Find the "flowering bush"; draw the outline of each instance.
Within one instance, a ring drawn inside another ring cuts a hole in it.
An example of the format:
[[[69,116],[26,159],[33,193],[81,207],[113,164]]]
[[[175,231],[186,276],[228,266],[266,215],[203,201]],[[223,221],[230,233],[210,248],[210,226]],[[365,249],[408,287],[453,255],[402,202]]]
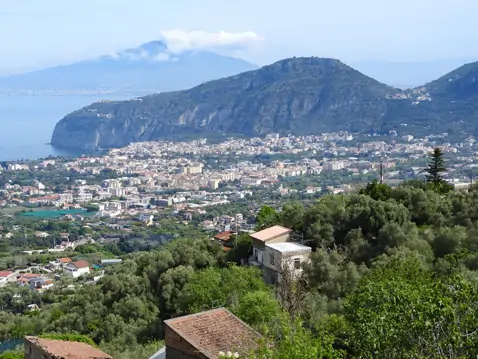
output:
[[[236,352],[233,353],[229,351],[227,353],[221,352],[219,352],[219,358],[239,358],[239,354]]]

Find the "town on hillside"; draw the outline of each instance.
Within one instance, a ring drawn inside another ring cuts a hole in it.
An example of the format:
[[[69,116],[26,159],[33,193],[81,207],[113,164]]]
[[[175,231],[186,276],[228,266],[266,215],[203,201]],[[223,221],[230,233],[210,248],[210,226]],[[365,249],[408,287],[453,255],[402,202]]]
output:
[[[469,137],[458,143],[449,143],[447,134],[423,138],[337,133],[304,137],[270,135],[263,139],[231,139],[224,143],[210,144],[205,140],[180,143],[164,142],[137,143],[105,153],[75,158],[62,157],[3,163],[0,175],[0,291],[5,315],[4,334],[0,334],[0,353],[18,352],[21,345],[26,359],[49,358],[122,359],[136,356],[142,350],[141,359],[257,358],[259,351],[268,359],[291,349],[276,338],[303,328],[308,351],[326,347],[340,358],[344,351],[352,351],[352,344],[339,344],[341,333],[331,329],[330,342],[311,340],[313,329],[300,325],[301,319],[318,326],[342,312],[352,322],[368,323],[343,306],[343,297],[351,298],[375,265],[398,265],[391,258],[403,258],[407,270],[391,271],[398,276],[414,270],[415,253],[426,263],[448,259],[447,255],[463,256],[463,266],[472,270],[475,257],[464,254],[473,249],[474,225],[470,222],[476,189],[473,185],[475,141]],[[437,270],[448,271],[448,262],[441,262]]]

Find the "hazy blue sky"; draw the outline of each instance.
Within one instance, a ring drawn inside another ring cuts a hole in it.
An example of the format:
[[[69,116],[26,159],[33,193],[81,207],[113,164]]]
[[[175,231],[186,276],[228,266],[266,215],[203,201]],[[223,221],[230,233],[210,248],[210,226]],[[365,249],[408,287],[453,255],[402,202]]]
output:
[[[253,62],[263,64],[291,56],[313,55],[339,58],[345,61],[368,59],[398,61],[413,61],[467,58],[478,58],[476,43],[478,4],[476,0],[307,0],[60,0],[0,0],[0,72],[39,67],[87,58],[143,43],[159,37],[165,30],[178,30],[169,34],[171,42],[183,47],[206,46],[222,43],[234,43],[236,52],[241,47],[240,55]],[[213,35],[221,30],[231,34]],[[203,31],[190,34],[194,30]]]

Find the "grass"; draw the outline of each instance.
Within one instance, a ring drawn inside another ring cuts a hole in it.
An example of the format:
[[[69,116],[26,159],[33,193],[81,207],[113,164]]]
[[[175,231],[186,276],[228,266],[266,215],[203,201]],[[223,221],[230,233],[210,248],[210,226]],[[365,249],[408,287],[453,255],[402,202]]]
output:
[[[15,207],[9,207],[1,208],[0,210],[0,214],[7,215],[13,215],[25,210],[31,210],[31,208],[21,206],[17,206]]]
[[[35,212],[40,211],[59,210],[58,209],[57,207],[33,207],[18,206],[14,207],[9,207],[1,208],[0,210],[0,214],[7,215],[14,215],[19,213],[23,211],[31,211]]]

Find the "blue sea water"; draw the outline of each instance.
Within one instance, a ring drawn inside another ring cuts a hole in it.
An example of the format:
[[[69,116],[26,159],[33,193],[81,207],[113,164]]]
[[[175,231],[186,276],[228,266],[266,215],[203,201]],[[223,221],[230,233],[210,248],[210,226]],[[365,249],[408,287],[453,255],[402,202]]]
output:
[[[21,95],[0,95],[0,161],[14,161],[22,159],[32,159],[43,158],[51,155],[55,156],[62,155],[78,155],[75,153],[70,153],[56,149],[49,144],[55,124],[66,115],[93,102],[104,99],[116,100],[126,98],[122,96],[101,95],[83,96]]]

